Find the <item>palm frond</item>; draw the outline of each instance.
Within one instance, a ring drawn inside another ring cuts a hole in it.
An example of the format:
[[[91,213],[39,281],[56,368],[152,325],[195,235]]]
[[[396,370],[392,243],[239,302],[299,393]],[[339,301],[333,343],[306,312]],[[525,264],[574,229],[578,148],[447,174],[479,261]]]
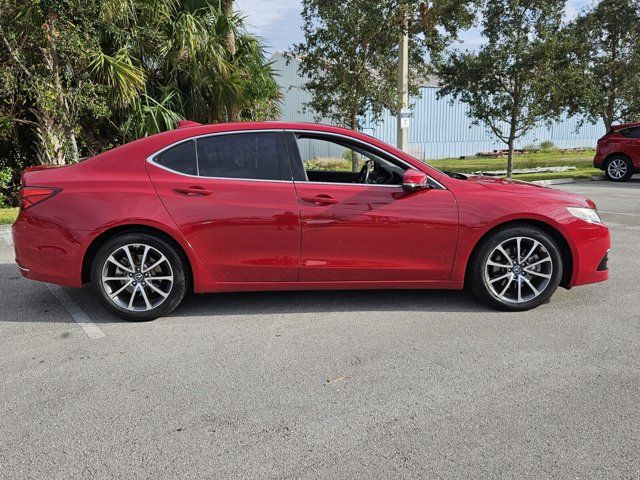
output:
[[[112,56],[100,51],[95,52],[90,62],[89,67],[92,74],[111,87],[113,96],[120,105],[125,106],[133,102],[145,86],[145,75],[142,69],[134,65],[128,48],[121,48]]]

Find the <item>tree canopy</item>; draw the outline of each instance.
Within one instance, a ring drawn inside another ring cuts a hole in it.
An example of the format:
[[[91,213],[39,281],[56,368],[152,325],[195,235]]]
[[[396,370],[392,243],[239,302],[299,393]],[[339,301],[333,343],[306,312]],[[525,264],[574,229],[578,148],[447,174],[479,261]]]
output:
[[[397,103],[397,82],[398,40],[404,27],[408,30],[410,41],[410,93],[416,96],[420,83],[429,73],[428,56],[439,54],[460,29],[470,25],[474,17],[472,7],[474,1],[444,0],[423,1],[405,0],[347,0],[340,2],[325,0],[303,0],[304,42],[294,46],[293,51],[301,60],[300,73],[309,78],[305,86],[313,98],[307,106],[316,112],[319,117],[326,117],[339,124],[355,129],[359,129],[359,118],[367,112],[377,119],[386,108],[395,112]],[[404,6],[405,16],[402,20],[399,15],[400,4]]]
[[[31,155],[32,144],[36,146],[36,158],[39,163],[65,163],[94,153],[118,143],[172,128],[180,118],[211,122],[244,119],[269,119],[278,114],[280,94],[259,40],[245,31],[242,19],[232,12],[232,0],[106,0],[99,2],[80,0],[3,0],[0,20],[0,140],[4,139],[0,156],[5,163]]]
[[[514,142],[542,121],[555,117],[561,112],[558,93],[562,77],[557,74],[565,70],[558,52],[561,47],[557,33],[561,27],[564,4],[564,0],[492,0],[485,2],[481,12],[483,45],[476,51],[454,51],[438,64],[440,84],[439,96],[450,95],[468,104],[470,114],[476,122],[486,125],[496,137],[506,144],[509,151],[507,172],[511,177]]]
[[[607,0],[599,3],[581,14],[563,30],[563,39],[569,46],[567,53],[573,69],[571,81],[566,83],[565,98],[570,112],[583,114],[593,123],[602,120],[607,128],[614,122],[636,121],[640,118],[640,2],[636,0]]]

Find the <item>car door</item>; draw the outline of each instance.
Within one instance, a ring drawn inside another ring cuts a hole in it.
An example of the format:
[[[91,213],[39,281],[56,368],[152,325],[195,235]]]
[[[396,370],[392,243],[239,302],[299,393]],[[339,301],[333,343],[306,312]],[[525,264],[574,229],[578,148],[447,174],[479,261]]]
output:
[[[631,158],[634,168],[638,168],[640,165],[640,125],[635,127],[625,128],[620,131],[622,138],[621,142],[623,147],[619,150],[626,154]]]
[[[216,279],[223,282],[296,282],[299,269],[300,230],[297,200],[282,131],[251,132],[217,134],[189,139],[157,153],[147,164],[149,175],[163,203],[193,249]]]
[[[350,150],[349,141],[326,134],[310,134],[306,132],[288,136],[301,214],[302,239],[300,280],[305,282],[364,281],[441,281],[449,279],[454,259],[458,232],[458,213],[455,199],[451,192],[434,182],[432,188],[413,193],[404,193],[400,178],[395,184],[357,184],[361,166],[354,161],[355,150]],[[356,150],[367,159],[385,156],[380,150],[358,143]],[[395,162],[402,171],[409,166],[389,156],[386,160]],[[337,166],[342,165],[343,173],[336,173]],[[322,173],[323,164],[329,167]]]

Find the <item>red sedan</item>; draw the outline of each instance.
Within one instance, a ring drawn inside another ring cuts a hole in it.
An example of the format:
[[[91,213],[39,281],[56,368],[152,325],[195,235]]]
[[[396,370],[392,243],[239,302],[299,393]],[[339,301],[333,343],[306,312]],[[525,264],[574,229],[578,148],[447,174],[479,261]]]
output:
[[[601,221],[593,202],[581,196],[520,182],[441,172],[390,146],[363,134],[331,126],[291,123],[255,123],[204,125],[185,122],[175,130],[132,142],[77,164],[58,168],[32,168],[23,173],[22,208],[13,229],[17,264],[25,277],[77,288],[90,281],[100,302],[118,316],[132,320],[148,320],[173,311],[187,292],[322,289],[460,289],[467,285],[484,302],[504,310],[527,310],[547,301],[559,285],[567,288],[608,279],[609,230]]]

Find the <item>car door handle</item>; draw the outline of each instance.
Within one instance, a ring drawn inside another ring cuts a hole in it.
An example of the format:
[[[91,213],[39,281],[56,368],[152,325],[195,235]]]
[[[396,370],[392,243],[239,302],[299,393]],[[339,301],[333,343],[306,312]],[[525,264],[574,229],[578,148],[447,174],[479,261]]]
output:
[[[339,203],[339,200],[335,199],[328,195],[320,194],[320,195],[309,197],[302,197],[302,200],[309,203],[313,203],[319,205],[329,205]]]
[[[202,187],[196,186],[191,186],[193,187],[179,188],[174,189],[174,192],[182,195],[190,197],[203,196],[207,196],[213,194],[213,191],[207,190]]]

